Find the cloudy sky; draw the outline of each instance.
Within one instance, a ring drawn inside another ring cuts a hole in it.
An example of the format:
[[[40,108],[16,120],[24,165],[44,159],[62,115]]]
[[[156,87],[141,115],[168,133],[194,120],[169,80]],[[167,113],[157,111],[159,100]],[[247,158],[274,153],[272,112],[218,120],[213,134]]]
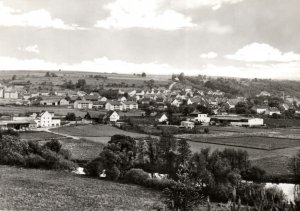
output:
[[[103,72],[168,74],[184,72],[186,74],[203,74],[217,76],[251,77],[283,79],[300,79],[300,23],[300,0],[87,0],[0,0],[0,70],[79,70]]]

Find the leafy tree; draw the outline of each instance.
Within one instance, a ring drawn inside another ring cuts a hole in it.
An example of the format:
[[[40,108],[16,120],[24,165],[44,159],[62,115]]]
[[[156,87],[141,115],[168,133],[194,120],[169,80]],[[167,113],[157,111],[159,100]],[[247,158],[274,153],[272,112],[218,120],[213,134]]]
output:
[[[146,73],[144,71],[141,76],[144,77],[146,77]]]
[[[66,117],[64,118],[68,121],[75,121],[76,120],[76,116],[75,113],[67,113]]]
[[[177,158],[178,162],[179,165],[183,165],[188,162],[189,159],[191,155],[190,145],[187,143],[186,139],[180,139],[178,142],[178,150],[177,148],[178,154]]]
[[[184,170],[186,169],[179,169],[177,175],[179,179],[173,186],[167,188],[163,191],[164,201],[167,206],[170,210],[175,210],[190,211],[195,210],[198,206],[204,202],[204,196],[202,188],[195,183],[189,178],[189,174]]]
[[[86,80],[84,79],[78,79],[77,83],[76,84],[76,88],[79,88],[80,90],[84,90],[86,86]]]
[[[12,78],[12,80],[16,80],[17,77],[15,76],[17,75],[13,75]]]

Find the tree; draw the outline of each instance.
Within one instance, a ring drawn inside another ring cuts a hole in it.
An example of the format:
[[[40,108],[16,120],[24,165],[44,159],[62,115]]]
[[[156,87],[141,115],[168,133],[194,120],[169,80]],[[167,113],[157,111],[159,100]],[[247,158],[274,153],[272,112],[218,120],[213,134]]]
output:
[[[186,139],[180,139],[178,142],[178,147],[177,152],[178,150],[178,163],[179,165],[183,165],[187,162],[188,162],[189,159],[191,155],[190,145],[187,143]]]
[[[17,75],[13,75],[12,78],[12,80],[16,80],[17,77],[15,76]]]
[[[300,178],[300,150],[299,150],[296,155],[293,156],[289,161],[289,168],[291,169],[293,173],[296,178]]]
[[[45,77],[51,77],[50,72],[46,72]]]
[[[67,116],[66,114],[65,120],[70,121],[76,121],[76,117],[75,113],[67,113]]]
[[[86,80],[84,79],[79,79],[76,84],[76,88],[79,88],[80,90],[84,90],[86,86]]]
[[[163,192],[164,201],[167,206],[170,210],[181,211],[190,211],[195,210],[198,206],[204,202],[204,196],[202,188],[192,181],[189,177],[188,171],[187,173],[185,168],[179,169],[177,174],[178,178],[179,178],[177,182],[169,188],[166,188]]]
[[[141,76],[144,77],[146,77],[146,73],[144,71]]]
[[[153,89],[154,87],[155,81],[152,79],[148,81],[145,81],[146,86],[150,89]]]

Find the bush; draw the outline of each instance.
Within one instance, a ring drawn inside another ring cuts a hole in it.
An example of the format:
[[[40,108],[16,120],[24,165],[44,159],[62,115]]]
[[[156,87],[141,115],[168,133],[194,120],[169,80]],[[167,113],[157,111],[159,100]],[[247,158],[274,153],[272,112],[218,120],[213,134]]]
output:
[[[150,178],[149,174],[141,169],[130,169],[125,175],[125,180],[131,183],[142,185],[145,184],[145,181]]]
[[[0,164],[9,165],[25,165],[26,161],[25,160],[25,156],[28,155],[28,146],[27,142],[23,141],[21,141],[18,137],[6,135],[5,135],[1,137],[0,144]]]
[[[65,159],[70,160],[72,156],[72,153],[67,149],[61,149],[58,154],[60,155]]]
[[[47,167],[47,163],[45,159],[39,155],[35,154],[31,154],[27,157],[26,162],[26,166],[30,168],[45,168]]]
[[[209,128],[205,128],[204,131],[204,133],[208,134],[210,132]]]
[[[120,171],[115,164],[111,169],[107,169],[106,174],[108,179],[113,180],[118,180],[118,179],[120,175]]]
[[[43,146],[51,150],[52,151],[53,151],[57,153],[60,151],[62,146],[60,142],[56,139],[52,139],[52,140],[48,142]]]
[[[79,166],[75,163],[69,160],[67,160],[63,158],[59,158],[57,162],[53,165],[53,169],[61,170],[65,170],[72,171],[77,169],[78,167]]]
[[[39,144],[38,141],[29,141],[28,144],[29,152],[35,154],[41,154],[42,148]]]
[[[244,172],[242,174],[243,178],[249,180],[260,181],[265,176],[266,172],[262,169],[261,169],[258,167],[254,166],[248,169]]]
[[[99,177],[100,173],[101,175],[103,171],[104,170],[102,161],[100,161],[102,160],[98,158],[96,159],[95,159],[87,163],[84,168],[84,171],[86,175],[94,177]]]
[[[146,179],[145,182],[144,186],[151,188],[157,189],[160,190],[165,190],[163,189],[168,188],[177,183],[174,180],[164,179],[148,178],[150,179]]]

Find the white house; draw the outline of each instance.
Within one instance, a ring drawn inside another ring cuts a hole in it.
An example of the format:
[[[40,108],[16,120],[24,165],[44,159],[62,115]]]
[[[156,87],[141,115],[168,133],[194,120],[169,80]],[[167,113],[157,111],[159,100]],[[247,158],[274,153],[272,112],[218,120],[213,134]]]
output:
[[[172,101],[171,105],[178,107],[180,107],[181,103],[179,100],[176,99]]]
[[[158,115],[156,119],[159,123],[166,122],[168,121],[168,119],[167,115],[163,113],[163,114]]]
[[[136,102],[130,101],[124,101],[126,102],[121,102],[121,103],[123,106],[123,110],[129,110],[138,109],[138,104]]]
[[[105,97],[101,97],[100,100],[100,102],[107,102],[108,99]]]
[[[189,129],[193,129],[195,127],[195,123],[194,122],[186,121],[181,121],[180,126],[181,127],[188,128]]]
[[[120,118],[119,114],[115,111],[108,111],[104,118],[105,121],[113,122],[117,122]]]
[[[180,127],[188,128],[189,129],[193,129],[195,127],[195,123],[190,121],[182,121]]]
[[[274,114],[280,115],[281,113],[277,107],[270,107],[266,112],[265,114],[272,116]]]
[[[267,106],[259,106],[257,107],[253,107],[252,110],[253,110],[258,114],[263,114],[267,112],[268,108]]]
[[[187,118],[191,121],[195,122],[195,121],[203,123],[209,123],[211,118],[206,114],[201,113],[197,112],[194,112],[190,114],[190,118]]]
[[[112,110],[123,110],[123,104],[117,101],[108,101],[105,105],[105,109],[109,111]]]
[[[51,127],[60,126],[61,122],[61,120],[59,119],[54,119],[53,116],[54,118],[54,113],[51,113],[47,111],[46,111],[44,112],[43,112],[37,115],[35,119],[34,118],[35,123],[36,121],[37,127],[46,127],[44,128]]]
[[[86,101],[78,100],[74,102],[74,108],[77,109],[92,109],[93,103],[90,101]]]
[[[4,98],[7,99],[18,99],[18,92],[15,90],[4,90]]]

